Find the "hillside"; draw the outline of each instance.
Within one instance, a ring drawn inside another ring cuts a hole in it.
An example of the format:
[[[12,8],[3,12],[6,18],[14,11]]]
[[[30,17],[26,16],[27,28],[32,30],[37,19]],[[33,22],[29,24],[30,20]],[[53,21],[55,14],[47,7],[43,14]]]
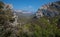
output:
[[[35,15],[29,23],[30,24],[29,27],[30,30],[29,31],[32,32],[34,37],[60,37],[60,1],[56,1],[58,2],[55,2],[44,5],[40,8],[38,10]],[[28,33],[29,33],[30,32],[28,32]]]
[[[38,16],[43,17],[41,16],[53,17],[60,15],[60,2],[59,1],[57,2],[51,3],[44,5],[40,8],[38,10],[36,14],[37,18]]]
[[[42,7],[37,10],[35,14],[30,13],[32,12],[25,11],[21,10],[23,11],[20,10],[19,11],[17,10],[13,10],[12,6],[10,4],[6,4],[2,2],[0,2],[0,37],[60,37],[60,1],[56,1],[58,2],[54,2],[47,4],[43,5]]]

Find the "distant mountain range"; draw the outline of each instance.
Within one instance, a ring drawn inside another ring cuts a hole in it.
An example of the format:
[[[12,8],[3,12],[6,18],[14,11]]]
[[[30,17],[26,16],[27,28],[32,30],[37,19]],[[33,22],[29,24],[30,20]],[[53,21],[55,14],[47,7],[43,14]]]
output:
[[[31,12],[23,10],[14,10],[14,14],[15,12],[16,14],[21,21],[22,19],[26,21],[34,17],[35,18],[39,18],[44,16],[48,17],[52,17],[59,16],[60,14],[60,1],[57,2],[55,2],[43,5],[42,7],[37,10],[35,14],[32,13],[34,12]]]
[[[18,21],[23,23],[24,21],[24,23],[28,21],[28,20],[32,18],[33,14],[33,12],[31,12],[23,10],[14,10],[14,14],[15,12],[18,17]]]
[[[17,14],[15,15],[18,15],[20,17],[28,17],[32,15],[34,13],[22,10],[16,10],[13,12]]]

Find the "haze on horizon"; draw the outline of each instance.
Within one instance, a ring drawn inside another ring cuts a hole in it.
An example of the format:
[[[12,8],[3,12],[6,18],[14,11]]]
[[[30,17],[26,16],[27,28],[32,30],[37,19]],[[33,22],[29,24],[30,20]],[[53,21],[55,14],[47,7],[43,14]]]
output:
[[[47,4],[53,2],[58,1],[60,0],[0,0],[6,3],[11,4],[13,5],[13,9],[16,10],[25,10],[31,12],[36,12],[38,8],[40,8],[42,5]]]

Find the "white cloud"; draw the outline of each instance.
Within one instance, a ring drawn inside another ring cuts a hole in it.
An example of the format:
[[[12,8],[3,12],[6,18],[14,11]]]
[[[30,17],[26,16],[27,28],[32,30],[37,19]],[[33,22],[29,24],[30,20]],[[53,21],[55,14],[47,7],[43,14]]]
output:
[[[17,12],[22,12],[22,10],[14,10]]]
[[[32,13],[34,10],[33,6],[30,5],[25,7],[24,6],[23,10],[14,10],[17,12],[28,13]]]
[[[26,11],[28,12],[21,12],[24,13],[32,13],[30,12]]]
[[[33,12],[34,11],[34,7],[30,5],[26,7],[24,7],[24,10],[31,11]]]

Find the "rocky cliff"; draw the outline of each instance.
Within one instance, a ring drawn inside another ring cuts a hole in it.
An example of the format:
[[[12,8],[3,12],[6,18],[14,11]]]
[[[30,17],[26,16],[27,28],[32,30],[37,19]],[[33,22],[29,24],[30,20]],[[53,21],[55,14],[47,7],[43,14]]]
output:
[[[43,5],[41,8],[40,7],[36,13],[37,18],[44,16],[50,17],[54,17],[58,15],[60,15],[60,1],[56,2],[55,2]]]

